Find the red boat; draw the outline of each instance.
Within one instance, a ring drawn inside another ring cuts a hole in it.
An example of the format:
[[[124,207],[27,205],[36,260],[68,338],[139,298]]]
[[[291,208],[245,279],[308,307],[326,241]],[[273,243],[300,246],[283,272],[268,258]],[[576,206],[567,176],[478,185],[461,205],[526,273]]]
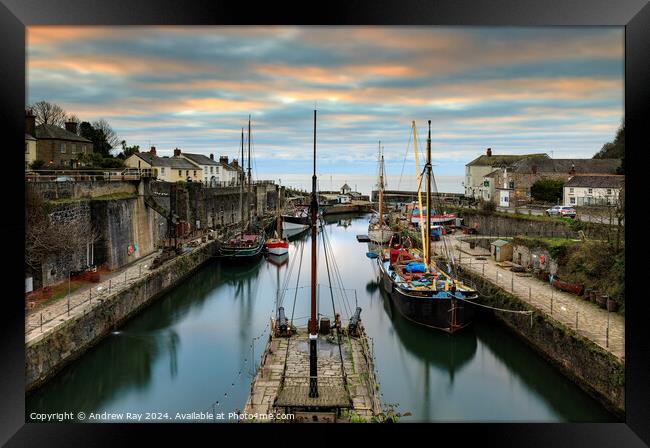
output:
[[[276,255],[282,255],[288,253],[289,247],[289,243],[287,240],[283,240],[275,238],[273,238],[266,241],[266,248],[269,253]]]
[[[574,284],[563,281],[559,279],[554,279],[552,285],[563,291],[569,292],[579,296],[583,295],[584,291],[584,284]]]

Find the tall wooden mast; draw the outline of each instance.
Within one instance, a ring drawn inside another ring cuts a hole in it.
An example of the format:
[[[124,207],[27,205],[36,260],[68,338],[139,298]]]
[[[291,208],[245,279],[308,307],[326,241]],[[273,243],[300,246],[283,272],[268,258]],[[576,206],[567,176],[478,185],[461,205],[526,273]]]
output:
[[[379,228],[381,229],[383,214],[383,192],[384,188],[383,175],[383,155],[381,149],[381,143],[379,140],[380,169],[379,184],[379,218],[378,222],[379,224]]]
[[[431,260],[430,259],[430,233],[431,211],[431,120],[428,120],[429,129],[428,130],[427,147],[426,164],[425,166],[427,179],[426,192],[426,207],[427,217],[425,230],[426,248],[425,266],[427,271],[429,270]]]
[[[243,200],[244,182],[244,176],[243,172],[244,166],[244,128],[242,128],[241,137],[241,171],[238,171],[238,175],[240,183],[240,222],[243,223],[244,217],[244,204]],[[243,233],[243,226],[240,226],[240,228]]]
[[[250,226],[251,222],[251,122],[249,114],[248,131],[248,188],[247,192],[248,200],[247,225]]]
[[[317,366],[317,334],[316,307],[317,275],[316,267],[317,245],[317,223],[318,205],[316,185],[317,185],[316,168],[316,121],[317,111],[314,109],[314,132],[312,189],[310,209],[311,213],[311,311],[309,324],[310,368],[310,374],[309,397],[318,397]]]

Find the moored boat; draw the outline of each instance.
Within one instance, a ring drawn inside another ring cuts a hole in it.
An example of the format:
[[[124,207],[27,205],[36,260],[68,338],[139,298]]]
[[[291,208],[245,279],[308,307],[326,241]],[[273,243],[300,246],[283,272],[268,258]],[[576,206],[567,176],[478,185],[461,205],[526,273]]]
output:
[[[453,277],[450,266],[447,273],[431,259],[430,250],[431,233],[422,230],[423,246],[421,251],[413,248],[409,241],[401,241],[391,240],[388,248],[383,249],[378,261],[382,287],[389,294],[394,305],[402,315],[413,322],[450,333],[454,333],[470,324],[474,315],[475,307],[471,302],[478,298],[477,292]],[[429,123],[429,136],[427,142],[427,159],[425,168],[427,175],[427,208],[426,220],[420,211],[420,220],[427,223],[426,228],[430,228],[431,218],[431,164],[430,160],[431,144],[430,120]],[[421,194],[418,190],[419,201],[421,205]],[[415,135],[415,122],[412,129]],[[419,211],[425,209],[420,205]]]
[[[246,258],[257,257],[261,254],[264,247],[265,237],[264,230],[255,228],[251,223],[251,203],[250,205],[251,191],[250,134],[251,134],[250,118],[249,116],[248,131],[248,192],[247,196],[248,202],[247,207],[247,216],[246,223],[241,225],[241,230],[236,234],[222,243],[219,249],[220,255],[226,257]],[[242,170],[240,174],[240,219],[244,220],[244,208],[243,193],[245,181],[243,172],[244,160],[244,131],[242,127],[241,141],[242,159]]]

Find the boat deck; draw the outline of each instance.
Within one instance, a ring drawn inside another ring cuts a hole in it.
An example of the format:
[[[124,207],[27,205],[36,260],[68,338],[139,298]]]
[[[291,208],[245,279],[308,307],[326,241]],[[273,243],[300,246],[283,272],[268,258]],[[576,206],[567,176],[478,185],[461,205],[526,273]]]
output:
[[[369,419],[381,413],[381,406],[373,362],[365,335],[359,337],[341,336],[341,352],[343,360],[343,372],[341,368],[341,358],[336,338],[323,335],[318,335],[318,382],[319,398],[309,398],[309,353],[308,332],[306,328],[298,328],[296,333],[290,337],[271,337],[262,356],[262,361],[251,387],[251,392],[245,406],[245,413],[250,414],[260,413],[265,414],[299,411],[303,414],[310,411],[315,415],[320,414],[327,409],[348,410],[364,418]]]

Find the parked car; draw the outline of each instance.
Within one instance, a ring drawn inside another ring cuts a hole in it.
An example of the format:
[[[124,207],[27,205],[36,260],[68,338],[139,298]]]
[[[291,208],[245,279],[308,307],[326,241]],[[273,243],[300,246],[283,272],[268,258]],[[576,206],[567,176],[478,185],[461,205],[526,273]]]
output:
[[[75,180],[73,177],[69,176],[60,176],[55,179],[56,182],[74,182]]]
[[[574,218],[576,217],[576,212],[574,208],[570,206],[564,206],[556,205],[546,210],[546,216],[554,216]]]

